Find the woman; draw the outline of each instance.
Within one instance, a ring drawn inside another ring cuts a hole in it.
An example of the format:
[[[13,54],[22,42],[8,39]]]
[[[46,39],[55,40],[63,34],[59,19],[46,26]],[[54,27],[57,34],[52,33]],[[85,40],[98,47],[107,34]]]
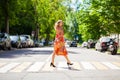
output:
[[[54,28],[56,32],[56,35],[54,43],[54,50],[52,56],[52,61],[50,65],[50,66],[55,67],[56,67],[54,64],[55,55],[60,55],[64,56],[67,61],[67,65],[70,66],[68,65],[73,65],[73,62],[72,64],[67,55],[68,54],[66,49],[65,46],[64,36],[63,25],[63,21],[62,20],[58,20],[55,24]]]

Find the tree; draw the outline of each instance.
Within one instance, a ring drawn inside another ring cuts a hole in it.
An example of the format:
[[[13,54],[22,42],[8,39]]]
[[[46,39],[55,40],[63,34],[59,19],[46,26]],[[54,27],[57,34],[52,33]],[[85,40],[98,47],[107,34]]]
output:
[[[79,10],[80,6],[79,0],[75,0],[73,3],[71,0],[65,0],[65,3],[64,3],[67,8],[66,19],[66,27],[67,25],[66,37],[70,40],[75,40],[79,41],[81,38],[81,36],[78,31],[79,29],[78,30],[78,25],[77,16],[76,16]]]
[[[18,0],[0,0],[0,9],[1,15],[0,13],[1,20],[0,18],[1,22],[1,26],[0,24],[1,28],[3,27],[4,30],[2,31],[9,33],[9,27],[10,23],[12,25],[16,24],[14,23],[17,22],[15,13],[19,10],[17,10],[18,6],[17,8],[18,4]],[[5,31],[5,29],[6,29],[6,30]]]
[[[65,12],[64,12],[66,8],[62,5],[62,1],[64,0],[50,0],[52,1],[48,0],[37,0],[37,3],[39,4],[36,4],[36,0],[33,0],[33,4],[35,4],[34,6],[35,8],[35,12],[36,16],[35,17],[35,22],[38,26],[40,30],[39,34],[40,33],[39,39],[40,38],[42,39],[43,37],[46,41],[47,44],[49,40],[52,39],[53,39],[54,35],[53,32],[54,34],[54,27],[53,29],[54,24],[57,20],[62,19],[64,22],[65,18]]]
[[[77,17],[79,25],[79,30],[82,35],[85,41],[86,40],[90,38],[94,39],[98,39],[100,37],[104,35],[108,35],[112,33],[118,33],[120,32],[119,29],[120,25],[119,27],[119,23],[120,15],[119,17],[120,12],[119,14],[120,11],[119,2],[120,4],[119,0],[116,1],[112,0],[84,0],[83,5],[82,3],[81,8],[78,15],[77,14],[78,19]]]

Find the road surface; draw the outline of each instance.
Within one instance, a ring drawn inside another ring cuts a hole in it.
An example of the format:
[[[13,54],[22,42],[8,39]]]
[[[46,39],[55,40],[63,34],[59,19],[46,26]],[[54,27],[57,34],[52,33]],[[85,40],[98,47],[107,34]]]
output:
[[[72,67],[71,65],[69,69],[68,66],[67,66],[65,58],[62,56],[56,56],[55,61],[56,68],[53,68],[49,66],[51,61],[51,54],[53,50],[53,48],[51,47],[44,47],[40,48],[29,48],[16,50],[8,51],[0,51],[0,80],[120,80],[120,55],[110,55],[105,53],[101,53],[96,51],[92,49],[80,48],[81,47],[76,48],[70,47],[72,48],[67,48],[69,55],[68,55],[70,59],[74,64]]]

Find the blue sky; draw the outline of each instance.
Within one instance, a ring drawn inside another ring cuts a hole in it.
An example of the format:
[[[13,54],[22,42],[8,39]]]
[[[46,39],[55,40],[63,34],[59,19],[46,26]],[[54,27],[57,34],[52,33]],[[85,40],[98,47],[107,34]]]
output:
[[[77,0],[72,0],[73,5],[76,1]],[[78,0],[78,2],[82,2],[82,0]]]
[[[74,9],[76,8],[76,0],[72,0],[72,4],[71,4]],[[83,0],[78,0],[78,5],[80,2],[81,4]]]

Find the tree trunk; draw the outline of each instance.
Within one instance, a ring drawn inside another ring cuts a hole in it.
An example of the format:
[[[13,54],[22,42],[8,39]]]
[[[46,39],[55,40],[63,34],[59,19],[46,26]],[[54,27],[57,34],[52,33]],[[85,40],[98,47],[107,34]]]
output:
[[[9,15],[8,10],[9,5],[8,0],[5,0],[5,6],[4,4],[5,8],[5,23],[6,33],[9,33],[9,16],[8,13]]]
[[[6,33],[9,33],[9,16],[7,15],[6,14],[5,21]]]
[[[46,31],[46,37],[45,42],[45,46],[47,46],[49,42],[50,38],[50,32],[48,28]]]
[[[47,46],[48,45],[50,36],[48,33],[45,40],[45,43],[46,41],[45,46]]]

